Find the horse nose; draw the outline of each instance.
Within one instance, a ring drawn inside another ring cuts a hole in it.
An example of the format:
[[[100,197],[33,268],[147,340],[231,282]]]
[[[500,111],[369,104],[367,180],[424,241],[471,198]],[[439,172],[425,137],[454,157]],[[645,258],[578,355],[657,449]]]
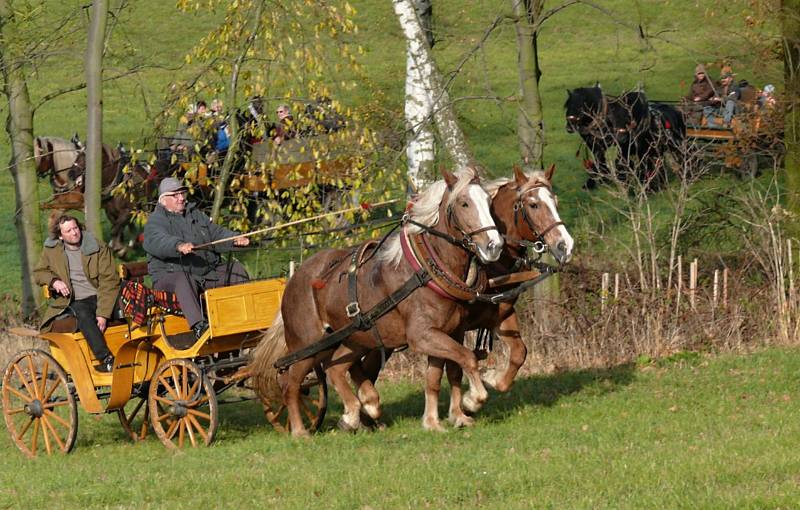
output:
[[[500,257],[503,246],[503,242],[502,238],[498,240],[490,240],[487,246],[487,253],[489,261],[496,261]]]
[[[567,244],[563,239],[557,243],[555,251],[556,253],[554,254],[559,263],[564,264],[570,259],[571,255],[568,250]]]

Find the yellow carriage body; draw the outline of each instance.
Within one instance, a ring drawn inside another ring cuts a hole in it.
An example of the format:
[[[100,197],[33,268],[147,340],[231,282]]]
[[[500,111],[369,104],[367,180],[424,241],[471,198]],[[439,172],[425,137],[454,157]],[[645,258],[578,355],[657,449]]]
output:
[[[134,385],[151,380],[159,364],[166,360],[191,358],[241,350],[255,346],[262,331],[269,328],[279,309],[285,283],[284,278],[248,282],[232,286],[209,289],[203,296],[208,314],[209,328],[201,338],[194,340],[193,333],[184,317],[162,313],[155,309],[150,311],[145,325],[133,327],[128,324],[114,325],[107,328],[105,338],[109,348],[116,358],[113,373],[100,373],[93,367],[97,363],[82,333],[42,333],[37,335],[49,342],[51,353],[71,377],[83,408],[90,413],[97,414],[123,408],[130,398]],[[110,397],[104,407],[97,394],[111,387]]]

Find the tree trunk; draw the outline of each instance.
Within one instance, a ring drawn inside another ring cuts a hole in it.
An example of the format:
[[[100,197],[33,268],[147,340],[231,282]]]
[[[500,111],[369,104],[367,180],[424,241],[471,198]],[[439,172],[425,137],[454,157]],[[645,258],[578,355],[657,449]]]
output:
[[[95,235],[98,240],[102,240],[101,213],[102,165],[102,71],[103,49],[107,17],[107,9],[106,0],[94,0],[92,4],[85,65],[87,89],[87,111],[88,121],[87,125],[86,166],[84,178],[85,189],[84,196],[85,218],[87,229]]]
[[[511,0],[513,12],[516,18],[515,24],[518,53],[518,65],[520,89],[520,97],[518,107],[518,135],[522,159],[528,168],[540,170],[544,168],[543,160],[544,136],[542,103],[540,94],[539,83],[541,73],[538,60],[537,31],[534,29],[542,12],[543,0]]]
[[[14,219],[20,251],[22,286],[22,309],[26,318],[30,317],[36,310],[37,301],[40,295],[32,280],[32,272],[41,251],[40,214],[36,171],[33,153],[33,112],[23,68],[18,64],[14,64],[15,56],[10,54],[11,48],[5,46],[4,41],[8,41],[9,24],[14,22],[14,14],[9,1],[0,0],[0,68],[2,68],[3,91],[8,101],[8,112],[6,128],[11,144],[11,155],[9,168],[15,185],[16,206]]]
[[[431,94],[423,86],[422,79],[412,56],[411,45],[409,41],[407,48],[406,86],[405,111],[408,137],[406,149],[409,181],[414,191],[424,188],[426,184],[434,181],[435,140],[431,120],[432,109]],[[414,0],[416,12],[420,20],[428,47],[432,48],[434,41],[432,29],[432,5],[430,0]]]
[[[230,142],[215,188],[211,214],[212,221],[219,222],[221,217],[220,213],[235,159],[240,156],[241,137],[240,128],[235,110],[238,103],[237,98],[239,73],[249,51],[260,29],[265,5],[264,0],[257,3],[256,12],[254,16],[254,26],[234,64],[233,69],[230,88],[227,99],[228,103],[234,110],[228,121],[231,133]]]
[[[786,153],[785,158],[789,200],[790,207],[796,213],[800,213],[800,0],[782,0],[782,30],[784,53],[785,101],[785,127],[784,140]]]
[[[419,85],[429,93],[435,121],[443,146],[457,168],[462,168],[474,164],[474,159],[466,142],[464,135],[457,122],[457,118],[450,102],[449,95],[443,85],[441,76],[434,63],[418,16],[412,0],[393,0],[394,9],[408,43],[408,53],[419,73]]]

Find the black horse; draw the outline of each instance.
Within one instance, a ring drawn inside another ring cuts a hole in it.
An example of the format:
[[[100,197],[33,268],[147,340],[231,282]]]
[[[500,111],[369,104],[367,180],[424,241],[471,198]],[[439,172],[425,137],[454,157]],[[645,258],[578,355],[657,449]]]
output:
[[[662,167],[663,153],[669,151],[679,158],[686,129],[682,114],[670,105],[649,102],[643,92],[635,91],[626,92],[619,96],[604,95],[598,84],[594,86],[569,90],[565,105],[566,115],[566,128],[569,133],[578,132],[595,159],[587,164],[589,176],[584,187],[591,189],[596,186],[598,177],[609,177],[610,172],[605,152],[612,147],[617,147],[617,178],[624,180],[629,172],[645,183],[652,181]]]

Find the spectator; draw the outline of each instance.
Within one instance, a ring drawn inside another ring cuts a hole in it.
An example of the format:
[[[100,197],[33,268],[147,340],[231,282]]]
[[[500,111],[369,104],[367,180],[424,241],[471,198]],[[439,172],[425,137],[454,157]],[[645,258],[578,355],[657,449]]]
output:
[[[293,138],[296,136],[294,125],[294,119],[288,106],[284,104],[280,104],[276,110],[278,121],[273,128],[272,138],[276,145],[280,145],[285,140]]]

